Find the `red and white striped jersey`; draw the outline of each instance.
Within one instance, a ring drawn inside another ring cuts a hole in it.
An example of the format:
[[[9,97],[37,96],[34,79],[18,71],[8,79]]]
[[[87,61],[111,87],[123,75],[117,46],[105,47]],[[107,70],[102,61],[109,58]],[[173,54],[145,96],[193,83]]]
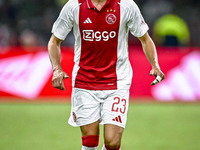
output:
[[[75,38],[75,44],[74,49],[75,53],[74,60],[75,63],[72,75],[72,84],[74,87],[92,90],[104,90],[125,89],[129,89],[131,84],[132,78],[132,69],[129,61],[128,50],[128,36],[129,30],[135,37],[140,37],[144,35],[147,31],[148,27],[143,18],[138,7],[133,0],[108,0],[106,4],[102,8],[100,11],[97,10],[90,0],[69,0],[62,9],[62,10],[58,18],[55,22],[53,26],[52,32],[58,39],[64,40],[67,35],[73,27],[73,31]]]

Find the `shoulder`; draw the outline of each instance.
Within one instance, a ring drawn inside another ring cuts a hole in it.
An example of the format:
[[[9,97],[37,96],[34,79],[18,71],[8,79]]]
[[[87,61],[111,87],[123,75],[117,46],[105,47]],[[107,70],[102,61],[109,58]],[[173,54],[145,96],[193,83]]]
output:
[[[77,0],[70,0],[63,6],[62,11],[72,11],[79,6],[79,1]]]
[[[73,16],[74,12],[76,9],[77,8],[79,7],[79,3],[78,0],[69,0],[63,7],[60,13],[59,18],[65,19],[66,18],[68,17],[66,16]]]
[[[124,9],[126,9],[126,11],[131,11],[132,13],[138,11],[139,11],[139,9],[136,3],[132,0],[121,0],[119,4],[120,4],[120,6]]]

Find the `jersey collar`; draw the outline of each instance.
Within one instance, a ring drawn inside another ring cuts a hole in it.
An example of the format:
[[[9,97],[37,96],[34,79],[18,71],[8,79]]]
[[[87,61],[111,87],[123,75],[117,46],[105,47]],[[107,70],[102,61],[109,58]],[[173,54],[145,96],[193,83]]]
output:
[[[86,0],[87,5],[88,9],[92,9],[96,8],[91,1],[92,0]],[[106,0],[108,1],[104,4],[107,5],[109,4],[111,0]]]

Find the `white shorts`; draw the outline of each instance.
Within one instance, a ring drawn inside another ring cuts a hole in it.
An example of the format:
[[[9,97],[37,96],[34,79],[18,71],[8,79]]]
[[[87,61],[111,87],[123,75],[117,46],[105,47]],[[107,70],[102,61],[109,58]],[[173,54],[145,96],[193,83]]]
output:
[[[125,127],[127,120],[127,114],[129,103],[129,91],[128,89],[118,90],[88,90],[77,88],[73,88],[72,93],[72,101],[71,114],[68,123],[73,126],[81,126],[93,123],[99,120],[102,125],[107,124],[111,124],[119,126],[125,128]]]

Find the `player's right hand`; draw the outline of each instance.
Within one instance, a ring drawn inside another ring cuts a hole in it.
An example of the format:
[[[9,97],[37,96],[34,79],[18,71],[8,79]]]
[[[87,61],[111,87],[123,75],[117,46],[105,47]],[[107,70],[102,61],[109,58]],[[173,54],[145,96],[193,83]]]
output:
[[[69,77],[64,71],[60,70],[54,70],[53,72],[53,76],[52,81],[53,87],[61,90],[65,90],[65,88],[64,84],[63,79],[68,79]]]

